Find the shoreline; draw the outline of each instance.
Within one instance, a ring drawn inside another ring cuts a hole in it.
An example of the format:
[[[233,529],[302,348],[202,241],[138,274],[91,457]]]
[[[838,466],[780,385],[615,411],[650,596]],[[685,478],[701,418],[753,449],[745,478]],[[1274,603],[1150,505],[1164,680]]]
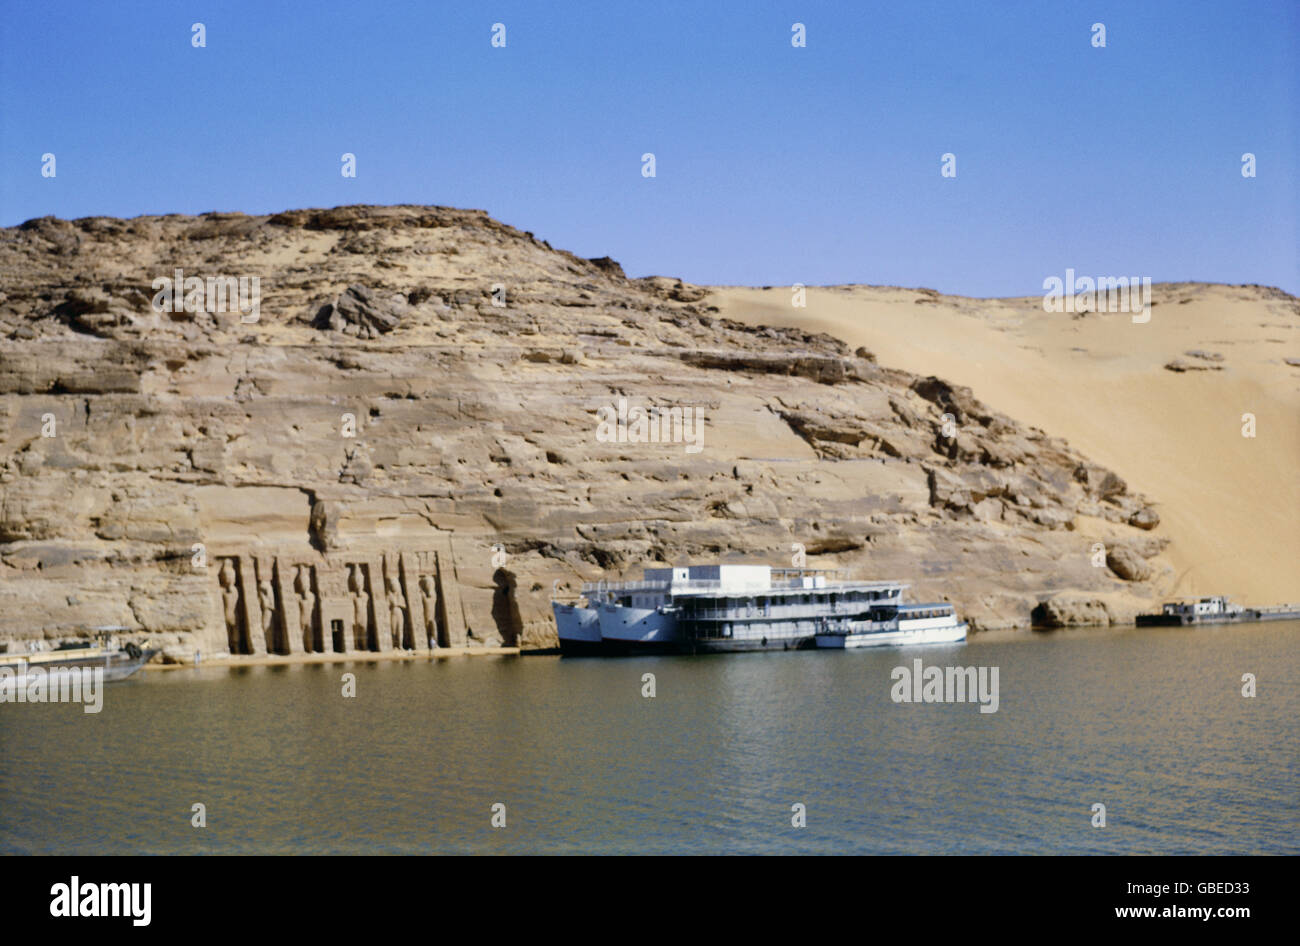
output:
[[[434,660],[465,656],[519,656],[520,647],[444,647],[429,651],[400,651],[380,652],[360,651],[349,653],[311,653],[287,655],[231,655],[178,663],[149,662],[140,669],[146,671],[169,671],[215,667],[234,668],[260,666],[284,666],[343,663]]]
[[[159,672],[213,668],[237,669],[247,667],[325,665],[333,664],[432,661],[458,657],[493,656],[528,657],[561,656],[560,647],[523,648],[518,646],[462,646],[458,647],[442,647],[432,651],[393,651],[383,652],[357,651],[349,653],[304,653],[289,655],[272,654],[216,656],[174,663],[155,660],[140,667],[140,671]],[[1001,627],[970,631],[967,640],[1002,641],[1017,639],[1031,639],[1065,633],[1110,630],[1142,631],[1161,630],[1189,630],[1206,627],[1234,627],[1284,622],[1264,621],[1199,622],[1187,625],[1139,625],[1135,623],[1108,624],[1086,623],[1057,626]]]

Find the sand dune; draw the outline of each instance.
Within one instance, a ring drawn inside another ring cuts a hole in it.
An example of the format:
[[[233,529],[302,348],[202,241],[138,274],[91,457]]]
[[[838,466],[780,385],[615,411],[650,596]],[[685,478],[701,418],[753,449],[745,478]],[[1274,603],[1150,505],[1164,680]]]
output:
[[[716,288],[709,299],[726,318],[826,332],[873,351],[882,365],[941,377],[969,387],[990,406],[1059,437],[1126,478],[1130,486],[1156,499],[1162,521],[1158,531],[1173,540],[1164,557],[1175,569],[1170,595],[1226,593],[1252,605],[1300,600],[1300,368],[1286,359],[1300,359],[1300,301],[1272,289],[1200,284],[1155,285],[1150,322],[1134,325],[1129,314],[1046,313],[1041,298],[984,300],[939,295],[929,291],[855,286],[808,289],[806,308],[793,308],[791,289]],[[1255,415],[1256,437],[1243,437],[1243,414]],[[1194,369],[1179,372],[1164,367],[1175,358]],[[1188,351],[1223,355],[1219,362]]]

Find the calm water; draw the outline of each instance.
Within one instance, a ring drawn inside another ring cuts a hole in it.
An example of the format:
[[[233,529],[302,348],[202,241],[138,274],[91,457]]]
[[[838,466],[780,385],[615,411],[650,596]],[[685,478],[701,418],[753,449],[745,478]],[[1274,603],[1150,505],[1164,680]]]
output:
[[[1218,853],[1300,853],[1300,656],[1300,622],[1238,627],[1057,632],[910,650],[629,659],[461,658],[442,662],[148,673],[108,689],[103,713],[88,716],[76,705],[0,705],[0,851],[68,853],[789,852],[852,853]],[[1000,709],[983,715],[975,704],[894,704],[889,671],[918,656],[929,665],[999,666]],[[1090,827],[1092,803],[1106,804],[1108,827]],[[1245,671],[1259,678],[1255,700],[1239,695]],[[357,698],[340,696],[342,673],[356,673]],[[191,805],[206,805],[208,827],[191,828]],[[807,806],[807,828],[790,827],[793,803]],[[492,804],[506,804],[506,828],[490,827]],[[657,698],[641,697],[641,676],[656,674]]]

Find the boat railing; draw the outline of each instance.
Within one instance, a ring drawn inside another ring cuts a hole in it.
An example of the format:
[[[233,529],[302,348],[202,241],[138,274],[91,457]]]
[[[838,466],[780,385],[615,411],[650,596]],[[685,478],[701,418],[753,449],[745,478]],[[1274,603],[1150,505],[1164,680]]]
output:
[[[788,581],[774,581],[764,586],[740,586],[714,579],[691,579],[672,581],[601,581],[582,584],[582,594],[655,592],[685,595],[719,592],[729,597],[755,597],[787,593],[816,592],[823,596],[836,593],[849,593],[861,591],[896,590],[900,592],[910,586],[906,583],[897,581],[871,581],[849,582],[818,586],[804,586],[798,578]]]
[[[780,577],[787,580],[800,578],[821,576],[847,580],[850,569],[842,567],[828,567],[824,568],[808,567],[771,567],[771,573],[773,577]]]
[[[796,583],[805,578],[816,577],[836,578],[838,583],[849,583],[849,568],[770,567],[769,573],[774,582],[783,582]],[[612,581],[602,580],[588,584],[620,589],[630,586],[649,587],[683,583],[683,579],[642,579],[629,581]],[[717,586],[721,586],[723,582],[719,579],[687,578],[684,583]]]
[[[596,582],[583,584],[583,595],[590,593],[597,594],[611,592],[667,591],[670,585],[668,581],[625,581],[627,582],[601,580]]]
[[[682,620],[719,620],[742,621],[753,618],[771,618],[777,620],[816,620],[823,617],[846,618],[864,613],[869,608],[864,608],[865,602],[855,602],[826,607],[803,604],[783,606],[778,605],[767,609],[760,607],[750,607],[711,609],[677,608]]]

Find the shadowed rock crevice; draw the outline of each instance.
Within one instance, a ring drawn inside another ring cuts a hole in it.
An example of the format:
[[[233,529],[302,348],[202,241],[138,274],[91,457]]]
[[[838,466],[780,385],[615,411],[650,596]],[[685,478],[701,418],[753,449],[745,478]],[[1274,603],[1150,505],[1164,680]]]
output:
[[[492,609],[492,617],[498,634],[505,646],[516,646],[523,633],[523,623],[516,597],[517,577],[507,569],[499,568],[493,574],[494,587]]]

